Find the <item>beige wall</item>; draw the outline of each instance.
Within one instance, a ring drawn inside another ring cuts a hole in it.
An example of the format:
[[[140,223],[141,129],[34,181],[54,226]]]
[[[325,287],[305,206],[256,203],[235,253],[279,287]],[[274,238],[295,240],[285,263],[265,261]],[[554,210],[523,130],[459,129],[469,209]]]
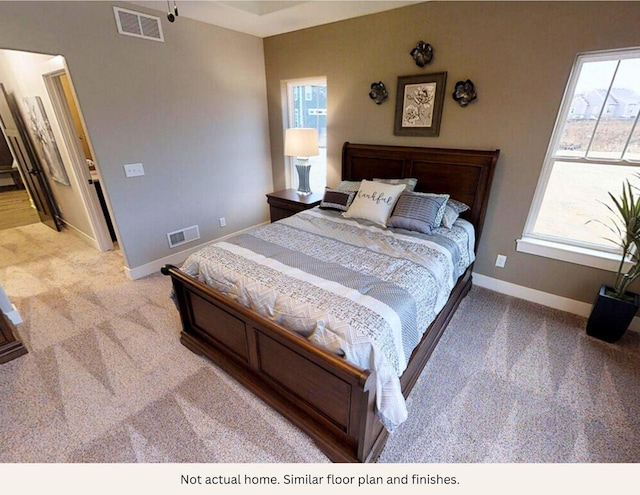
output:
[[[198,224],[203,242],[269,220],[265,194],[272,190],[263,45],[262,39],[180,17],[179,22],[169,23],[163,13],[124,3],[87,1],[83,2],[0,2],[0,48],[64,55],[66,60],[118,229],[126,265],[137,273],[154,270],[156,261],[180,255],[190,244],[172,250],[168,246],[166,233]],[[162,21],[165,43],[143,40],[117,34],[113,4],[157,15]],[[123,164],[143,162],[146,176],[129,179],[124,176]],[[225,216],[227,227],[221,228],[217,221]]]
[[[321,75],[327,77],[328,105],[328,184],[333,185],[339,180],[341,145],[346,142],[501,150],[475,269],[478,273],[511,283],[580,301],[592,303],[600,283],[612,281],[612,273],[516,252],[516,240],[521,236],[570,69],[578,52],[640,46],[640,2],[428,2],[419,5],[265,39],[265,50],[274,186],[284,186],[280,89],[281,80]],[[393,135],[397,76],[447,71],[447,87],[440,136],[431,138],[399,137]],[[467,107],[460,107],[451,97],[455,81],[472,79],[478,90],[478,99]],[[409,53],[420,39],[434,46],[434,60],[424,68],[417,67]],[[368,96],[370,84],[382,79],[391,94],[383,104],[377,106]],[[497,253],[509,256],[504,269],[493,267]]]

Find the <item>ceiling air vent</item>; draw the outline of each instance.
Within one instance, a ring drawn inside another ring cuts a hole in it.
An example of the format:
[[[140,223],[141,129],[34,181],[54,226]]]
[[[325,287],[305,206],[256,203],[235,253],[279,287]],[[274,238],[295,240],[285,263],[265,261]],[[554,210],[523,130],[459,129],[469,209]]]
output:
[[[189,227],[176,231],[167,234],[168,239],[169,243],[169,247],[172,248],[192,241],[196,240],[200,238],[199,229],[197,225]]]
[[[146,39],[164,42],[160,18],[150,15],[124,9],[113,6],[118,32],[121,34]]]

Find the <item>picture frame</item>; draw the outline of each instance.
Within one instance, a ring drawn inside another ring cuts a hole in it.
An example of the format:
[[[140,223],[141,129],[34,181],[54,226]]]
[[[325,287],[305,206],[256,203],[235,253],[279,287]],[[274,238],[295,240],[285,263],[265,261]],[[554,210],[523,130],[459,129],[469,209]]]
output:
[[[398,77],[394,134],[401,136],[435,137],[439,135],[445,91],[447,72],[440,72],[428,74]]]
[[[67,186],[71,185],[61,157],[60,152],[44,107],[42,100],[38,95],[34,97],[24,97],[24,103],[27,109],[29,120],[29,126],[38,148],[39,154],[44,163],[50,177],[57,182]]]

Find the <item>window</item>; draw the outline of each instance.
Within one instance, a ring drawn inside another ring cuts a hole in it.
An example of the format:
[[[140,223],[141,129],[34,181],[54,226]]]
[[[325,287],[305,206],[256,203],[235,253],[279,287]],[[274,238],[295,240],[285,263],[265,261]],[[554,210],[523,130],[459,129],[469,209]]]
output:
[[[311,165],[310,174],[310,187],[313,192],[323,192],[326,185],[326,154],[327,132],[327,90],[325,77],[299,80],[287,81],[286,86],[287,97],[286,102],[286,111],[287,121],[285,127],[318,128],[319,150],[319,155],[308,159]],[[286,174],[287,187],[296,188],[298,179],[293,159],[287,159],[287,169]]]
[[[638,120],[640,105],[640,49],[581,54],[576,59],[558,116],[522,239],[518,241],[517,250],[605,268],[593,260],[592,256],[614,259],[619,250],[611,238],[613,234],[603,223],[610,223],[613,215],[606,205],[611,203],[608,193],[618,196],[626,179],[640,188],[640,127]]]

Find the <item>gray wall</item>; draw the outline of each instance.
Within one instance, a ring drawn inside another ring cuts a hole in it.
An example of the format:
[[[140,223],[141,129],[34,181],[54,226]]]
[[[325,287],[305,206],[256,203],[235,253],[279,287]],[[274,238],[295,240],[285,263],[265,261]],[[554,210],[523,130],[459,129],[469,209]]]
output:
[[[587,51],[640,46],[640,3],[632,2],[429,2],[418,5],[265,39],[265,49],[274,185],[278,188],[284,185],[280,80],[321,75],[327,76],[328,106],[328,184],[335,185],[340,177],[340,150],[344,142],[463,148],[502,149],[475,269],[478,273],[507,282],[580,301],[591,303],[601,282],[612,282],[613,273],[516,252],[516,240],[521,236],[567,80],[576,54]],[[448,71],[447,87],[440,136],[431,138],[399,137],[393,135],[397,76]],[[456,82],[469,78],[476,82],[479,98],[466,108],[459,107],[450,97]],[[408,54],[420,39],[434,46],[434,61],[424,68],[418,68]],[[385,83],[391,94],[385,103],[377,105],[368,97],[369,85],[379,79]],[[507,266],[503,269],[493,266],[498,252],[508,256]]]
[[[59,54],[65,56],[118,228],[126,265],[133,270],[176,253],[188,245],[170,251],[165,233],[198,224],[203,242],[266,221],[268,216],[265,194],[272,190],[263,45],[262,39],[183,18],[171,25],[160,12],[146,11],[162,18],[165,43],[122,36],[117,33],[112,5],[145,12],[141,7],[115,2],[0,2],[0,48]],[[146,176],[129,179],[124,176],[123,163],[144,163]],[[226,217],[227,228],[219,228],[219,217]]]

